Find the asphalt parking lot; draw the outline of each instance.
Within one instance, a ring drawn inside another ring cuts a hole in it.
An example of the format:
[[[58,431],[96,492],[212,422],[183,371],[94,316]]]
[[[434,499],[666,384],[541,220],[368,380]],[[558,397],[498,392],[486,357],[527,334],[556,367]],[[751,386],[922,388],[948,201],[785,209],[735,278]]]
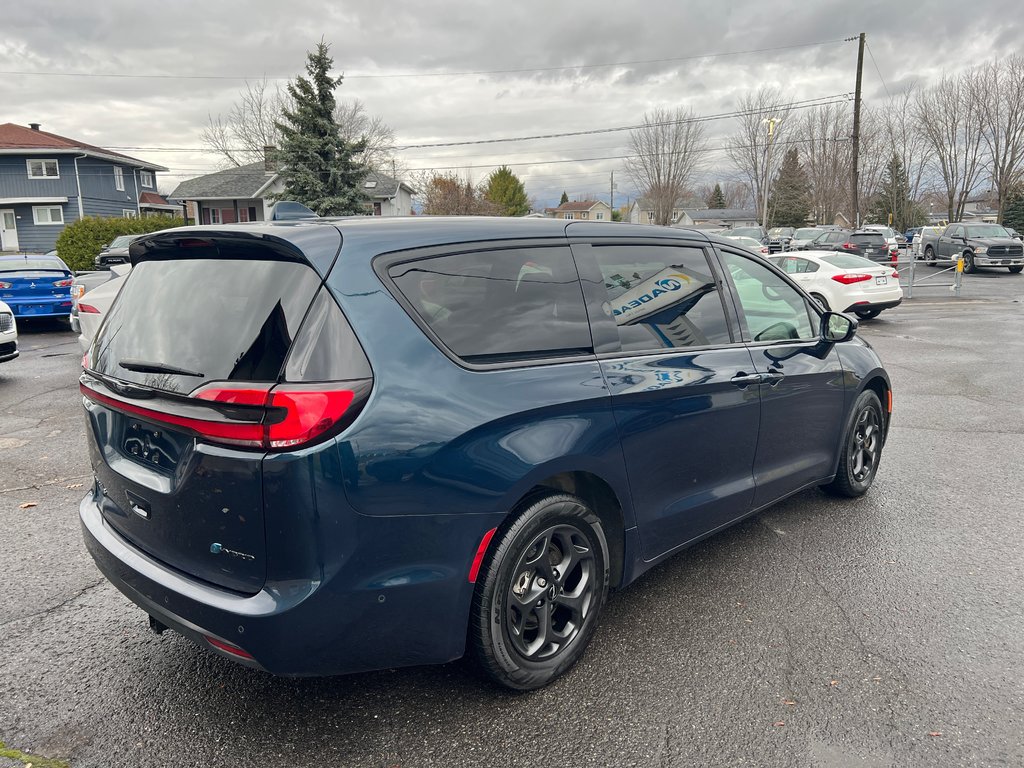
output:
[[[57,325],[21,327],[22,358],[0,366],[0,524],[5,534],[0,562],[5,598],[0,604],[0,739],[9,749],[78,766],[462,766],[562,764],[569,766],[1014,766],[1024,764],[1024,541],[1022,534],[1024,430],[1024,276],[999,271],[966,277],[960,300],[944,288],[918,289],[914,299],[860,327],[887,365],[895,387],[895,419],[876,484],[866,497],[848,503],[808,491],[678,555],[611,599],[596,638],[580,665],[550,688],[513,696],[480,680],[466,662],[329,679],[281,679],[233,665],[170,633],[151,635],[144,615],[101,578],[80,541],[76,506],[90,480],[76,380],[81,355],[74,335]]]

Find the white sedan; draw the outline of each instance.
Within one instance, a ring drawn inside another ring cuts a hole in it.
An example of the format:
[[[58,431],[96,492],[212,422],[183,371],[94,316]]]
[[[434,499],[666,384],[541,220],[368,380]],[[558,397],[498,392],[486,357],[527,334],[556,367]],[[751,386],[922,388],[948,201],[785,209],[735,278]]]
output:
[[[79,331],[80,329],[79,344],[84,352],[88,351],[97,332],[106,314],[127,278],[132,265],[116,265],[111,269],[117,276],[87,292],[77,300]]]
[[[842,312],[852,312],[862,319],[874,318],[882,311],[899,305],[903,297],[898,274],[891,265],[883,264],[850,254],[832,251],[804,251],[797,254],[780,254],[770,259],[800,285],[825,309]]]
[[[767,256],[769,252],[769,248],[760,241],[752,237],[731,235],[724,235],[725,238],[740,245],[745,248],[759,254]]]
[[[13,312],[6,303],[0,300],[0,362],[5,362],[17,358],[19,354],[17,341],[18,335],[16,321]]]

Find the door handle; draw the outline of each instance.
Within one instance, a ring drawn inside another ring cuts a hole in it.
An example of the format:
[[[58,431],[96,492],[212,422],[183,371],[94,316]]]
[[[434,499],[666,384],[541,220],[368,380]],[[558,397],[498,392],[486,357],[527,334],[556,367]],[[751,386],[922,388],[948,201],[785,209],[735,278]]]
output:
[[[762,380],[762,374],[746,374],[742,372],[731,378],[731,382],[742,388],[750,384],[759,384]]]
[[[773,386],[777,385],[781,381],[785,378],[786,375],[776,369],[770,369],[767,373],[761,374],[762,378],[762,381],[768,383]]]

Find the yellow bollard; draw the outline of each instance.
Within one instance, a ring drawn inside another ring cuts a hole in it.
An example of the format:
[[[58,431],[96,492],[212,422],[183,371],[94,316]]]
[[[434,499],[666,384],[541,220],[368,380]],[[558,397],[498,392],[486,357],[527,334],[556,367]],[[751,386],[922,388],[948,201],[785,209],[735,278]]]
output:
[[[964,268],[964,260],[962,255],[958,258],[956,268],[957,273],[963,274]]]

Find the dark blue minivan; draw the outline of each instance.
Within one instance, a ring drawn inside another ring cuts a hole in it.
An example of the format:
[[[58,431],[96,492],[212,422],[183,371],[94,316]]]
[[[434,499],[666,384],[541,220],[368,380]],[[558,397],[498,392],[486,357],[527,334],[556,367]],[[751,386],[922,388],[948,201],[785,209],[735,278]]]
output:
[[[802,489],[816,486],[850,497],[865,493],[875,477],[891,414],[890,381],[872,349],[855,336],[855,320],[823,310],[783,273],[746,249],[691,231],[624,224],[501,218],[359,218],[175,229],[140,238],[129,249],[134,267],[86,356],[81,383],[95,483],[79,508],[86,543],[102,572],[149,616],[154,630],[173,629],[218,654],[281,675],[322,675],[449,661],[470,650],[493,679],[516,690],[541,687],[572,666],[591,638],[607,595],[684,547]]]

